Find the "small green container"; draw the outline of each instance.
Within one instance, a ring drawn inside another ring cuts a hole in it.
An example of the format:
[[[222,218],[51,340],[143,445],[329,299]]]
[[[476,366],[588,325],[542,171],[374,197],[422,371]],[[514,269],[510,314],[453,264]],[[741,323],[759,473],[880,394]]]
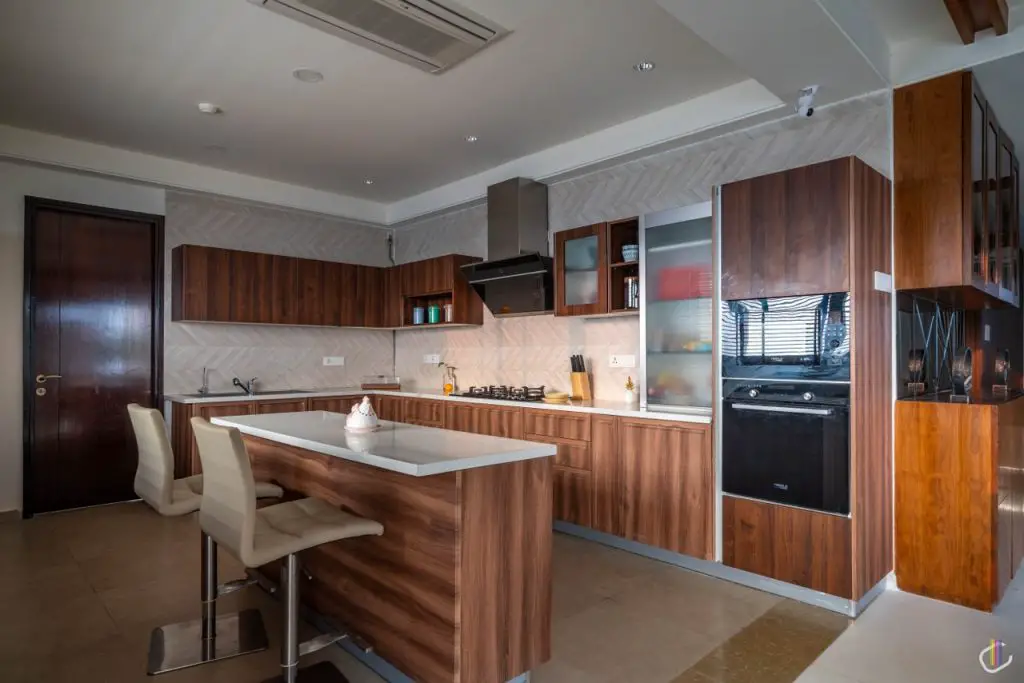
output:
[[[441,309],[439,305],[429,305],[427,312],[427,318],[429,324],[436,324],[440,322],[441,313]]]

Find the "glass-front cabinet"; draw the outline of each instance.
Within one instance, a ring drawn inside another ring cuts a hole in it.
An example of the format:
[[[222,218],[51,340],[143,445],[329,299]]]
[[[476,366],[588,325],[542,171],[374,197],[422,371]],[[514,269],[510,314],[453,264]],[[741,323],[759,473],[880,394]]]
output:
[[[713,295],[711,202],[644,216],[640,228],[640,248],[643,254],[640,266],[641,294],[641,332],[644,349],[644,367],[641,374],[641,401],[644,408],[657,409],[711,406],[713,381],[712,345],[714,324],[712,312]]]
[[[608,285],[606,276],[608,253],[606,225],[602,223],[555,233],[556,254],[555,261],[557,285],[556,290],[556,315],[566,316],[603,314],[608,310]]]

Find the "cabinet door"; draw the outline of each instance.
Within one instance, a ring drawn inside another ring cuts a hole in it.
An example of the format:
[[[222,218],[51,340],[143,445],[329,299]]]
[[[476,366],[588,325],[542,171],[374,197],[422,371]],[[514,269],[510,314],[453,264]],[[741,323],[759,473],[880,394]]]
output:
[[[624,536],[623,519],[624,490],[623,485],[623,463],[619,448],[619,419],[611,416],[593,415],[592,420],[591,459],[592,463],[593,517],[593,529],[618,536]]]
[[[553,513],[554,519],[586,527],[592,527],[592,508],[591,473],[573,469],[556,466],[552,469],[554,473],[553,490]]]
[[[722,187],[720,232],[722,275],[722,298],[726,300],[789,296],[849,291],[848,256],[852,159],[846,158],[728,184]]]
[[[393,396],[374,396],[371,400],[378,418],[382,420],[397,422],[404,422],[404,417],[402,407],[402,398]]]
[[[303,325],[330,325],[335,323],[327,319],[325,315],[324,286],[324,262],[318,260],[304,259],[297,259],[297,323]]]
[[[713,465],[710,441],[710,428],[702,426],[680,426],[674,423],[646,420],[622,419],[620,423],[619,443],[623,462],[624,516],[625,538],[704,559],[713,559],[713,502],[714,498]]]
[[[312,411],[322,411],[345,414],[349,413],[353,404],[361,400],[361,397],[347,396],[341,397],[323,397],[311,398],[307,400],[307,410]]]
[[[524,439],[523,424],[523,410],[516,408],[506,408],[497,406],[449,403],[445,406],[445,428],[465,432],[507,438]]]
[[[402,407],[403,421],[407,423],[430,427],[444,428],[444,406],[440,401],[406,398],[402,398]]]
[[[231,318],[231,250],[191,245],[181,245],[172,251],[172,319],[176,321],[196,321],[229,322]]]
[[[987,262],[983,255],[987,229],[986,216],[987,187],[985,182],[986,166],[986,119],[987,105],[976,85],[972,92],[970,116],[971,172],[971,250],[970,254],[972,279],[983,286],[987,279]]]
[[[381,327],[397,328],[401,326],[404,307],[404,299],[401,286],[403,266],[384,269],[381,276],[381,310],[382,314]]]
[[[231,306],[231,321],[239,323],[255,323],[260,322],[257,280],[259,276],[258,269],[258,254],[234,250],[230,252],[230,284]]]
[[[303,412],[307,410],[307,402],[305,399],[297,400],[287,399],[289,400],[281,400],[259,401],[256,406],[256,414],[275,414],[280,413]]]
[[[253,414],[255,402],[251,401],[240,402],[207,404],[199,404],[194,407],[193,415],[209,420],[215,417],[226,417]],[[199,474],[202,470],[197,444],[193,435],[191,439],[191,474]]]
[[[285,256],[275,255],[269,257],[271,277],[269,314],[264,310],[262,322],[268,323],[293,325],[298,323],[298,296],[297,279],[299,259]]]
[[[985,145],[986,165],[986,237],[984,249],[988,284],[998,286],[1001,274],[998,262],[999,243],[1001,226],[999,180],[999,128],[991,107],[989,107],[986,116],[986,141]]]
[[[1018,278],[1016,269],[1019,235],[1014,232],[1017,226],[1017,218],[1014,214],[1016,209],[1015,202],[1013,166],[1013,144],[1004,132],[1000,137],[998,170],[999,184],[1000,230],[997,247],[1000,275],[1001,298],[1016,304],[1018,295]]]
[[[592,315],[606,313],[610,310],[608,287],[608,263],[607,224],[603,223],[555,233],[555,258],[556,316]]]
[[[384,305],[383,292],[383,276],[385,271],[380,268],[368,266],[358,266],[358,275],[360,286],[362,309],[362,325],[368,327],[380,327],[384,325],[385,313],[383,309]]]
[[[589,441],[591,437],[591,415],[584,413],[575,413],[562,411],[538,409],[533,410],[527,409],[524,413],[525,426],[524,430],[527,435],[581,441]]]

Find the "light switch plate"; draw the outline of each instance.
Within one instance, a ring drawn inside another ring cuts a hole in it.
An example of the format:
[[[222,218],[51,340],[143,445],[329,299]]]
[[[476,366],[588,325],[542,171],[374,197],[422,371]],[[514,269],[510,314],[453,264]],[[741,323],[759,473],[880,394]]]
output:
[[[609,358],[609,368],[636,368],[636,359],[635,355],[611,355]]]
[[[889,293],[893,293],[893,278],[892,274],[875,271],[874,274],[874,290]]]
[[[342,356],[330,356],[326,357],[323,357],[323,366],[344,366],[345,362],[345,358]]]
[[[439,354],[425,354],[423,357],[423,364],[437,365],[441,362],[441,358]]]

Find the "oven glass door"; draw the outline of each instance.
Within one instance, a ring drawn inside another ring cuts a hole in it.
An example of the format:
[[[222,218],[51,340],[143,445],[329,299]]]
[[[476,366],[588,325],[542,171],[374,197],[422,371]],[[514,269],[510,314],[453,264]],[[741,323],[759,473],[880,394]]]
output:
[[[752,498],[840,514],[849,514],[849,416],[847,406],[795,404],[791,405],[726,399],[723,406],[723,488],[725,492]]]

